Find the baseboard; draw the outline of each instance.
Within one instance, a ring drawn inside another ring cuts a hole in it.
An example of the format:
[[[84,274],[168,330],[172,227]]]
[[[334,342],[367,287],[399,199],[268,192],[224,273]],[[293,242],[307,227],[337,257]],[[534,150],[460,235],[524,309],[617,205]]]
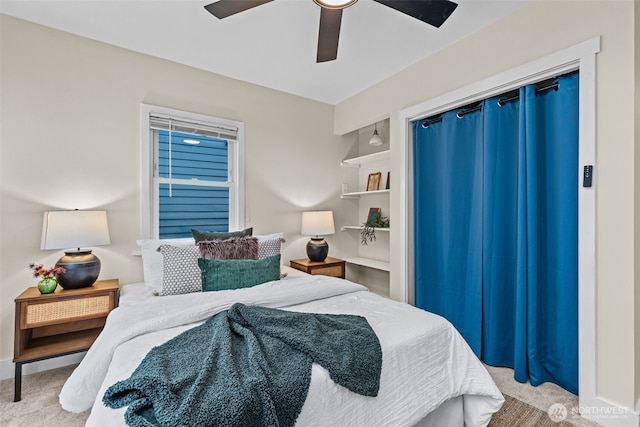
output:
[[[53,358],[31,363],[23,364],[22,371],[23,376],[39,372],[75,364],[80,362],[86,352],[82,352]],[[14,378],[15,372],[15,364],[10,360],[2,360],[0,363],[0,380]]]
[[[580,407],[582,417],[593,421],[605,427],[640,427],[640,413],[631,409],[619,406],[604,399],[596,397],[597,406],[589,407]],[[572,421],[569,415],[567,421]]]

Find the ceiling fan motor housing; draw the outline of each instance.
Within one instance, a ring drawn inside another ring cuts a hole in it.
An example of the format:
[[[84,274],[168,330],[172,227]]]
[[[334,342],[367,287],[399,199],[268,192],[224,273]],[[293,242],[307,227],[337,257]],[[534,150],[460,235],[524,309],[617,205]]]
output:
[[[343,9],[348,7],[352,5],[358,1],[356,0],[315,0],[313,1],[321,7],[332,9]]]

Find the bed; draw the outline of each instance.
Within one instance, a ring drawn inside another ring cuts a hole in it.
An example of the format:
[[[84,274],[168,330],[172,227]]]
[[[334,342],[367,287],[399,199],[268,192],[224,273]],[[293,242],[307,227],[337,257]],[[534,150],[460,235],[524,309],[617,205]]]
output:
[[[67,411],[80,412],[91,409],[86,426],[125,425],[124,416],[126,408],[110,409],[103,404],[102,397],[110,386],[129,377],[151,349],[202,323],[238,303],[298,312],[358,315],[366,319],[378,338],[383,355],[379,391],[376,397],[363,396],[352,392],[332,381],[326,369],[313,363],[308,393],[296,422],[296,426],[486,426],[505,400],[484,367],[452,325],[440,316],[376,295],[363,286],[343,279],[308,274],[279,265],[285,277],[245,288],[160,296],[146,282],[122,286],[120,305],[109,315],[104,330],[65,384],[60,395],[60,403]]]

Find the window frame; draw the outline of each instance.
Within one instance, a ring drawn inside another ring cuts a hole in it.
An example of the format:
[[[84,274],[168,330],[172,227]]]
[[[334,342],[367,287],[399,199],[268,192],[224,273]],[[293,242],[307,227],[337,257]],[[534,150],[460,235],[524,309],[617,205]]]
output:
[[[141,192],[140,239],[159,239],[159,195],[158,188],[161,181],[154,177],[154,167],[158,156],[153,143],[154,133],[150,126],[150,115],[157,114],[174,117],[179,119],[206,124],[228,126],[237,128],[237,140],[228,140],[229,152],[229,229],[234,231],[244,227],[244,123],[237,121],[147,104],[140,104],[140,123],[141,139],[140,150],[141,165],[140,184]]]

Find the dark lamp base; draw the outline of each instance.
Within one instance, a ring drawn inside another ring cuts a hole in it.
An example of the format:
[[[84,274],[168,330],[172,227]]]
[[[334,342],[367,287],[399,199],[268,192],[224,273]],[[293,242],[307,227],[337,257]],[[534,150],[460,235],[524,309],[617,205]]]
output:
[[[325,260],[328,254],[328,245],[326,241],[322,238],[311,238],[306,247],[307,254],[310,261],[320,262]]]
[[[65,289],[77,289],[91,286],[96,282],[100,272],[101,264],[100,260],[89,250],[83,250],[81,251],[65,251],[65,255],[56,263],[55,267],[64,267],[66,272],[56,276],[61,287]]]

